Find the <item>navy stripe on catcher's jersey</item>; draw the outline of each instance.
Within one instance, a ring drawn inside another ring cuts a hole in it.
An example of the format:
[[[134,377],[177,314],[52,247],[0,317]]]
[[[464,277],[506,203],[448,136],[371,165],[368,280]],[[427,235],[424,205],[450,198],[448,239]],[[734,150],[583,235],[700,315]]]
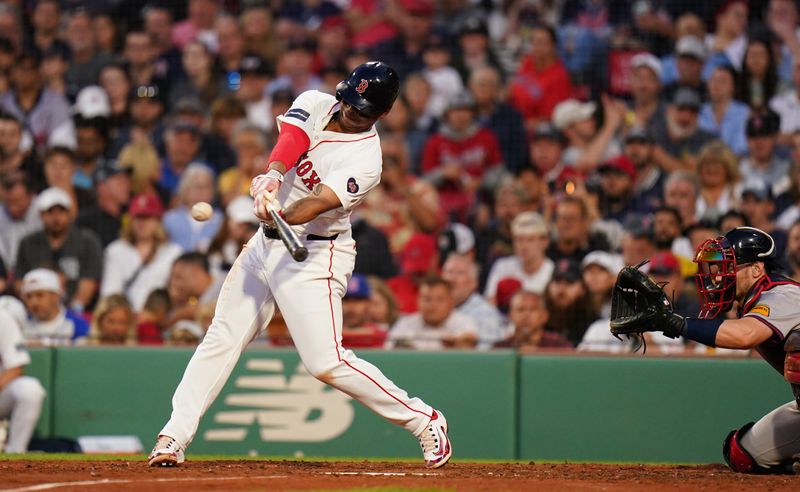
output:
[[[285,117],[293,117],[300,120],[304,122],[307,121],[311,114],[302,109],[298,108],[294,108],[289,110],[285,113]]]

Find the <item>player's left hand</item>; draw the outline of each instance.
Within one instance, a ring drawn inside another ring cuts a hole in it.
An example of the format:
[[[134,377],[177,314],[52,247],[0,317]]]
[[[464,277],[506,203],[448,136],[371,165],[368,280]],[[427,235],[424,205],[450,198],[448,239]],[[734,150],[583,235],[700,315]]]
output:
[[[256,176],[252,179],[250,189],[250,194],[254,199],[254,213],[261,221],[271,221],[268,208],[273,202],[283,180],[282,174],[278,171],[273,169],[267,173]]]
[[[264,191],[255,196],[253,208],[254,215],[262,221],[269,223],[273,221],[269,213],[269,208],[275,206],[273,205],[274,199],[274,194]]]
[[[612,334],[616,335],[629,334],[640,334],[644,332],[659,331],[671,338],[676,338],[681,335],[685,321],[683,317],[674,312],[672,304],[660,285],[639,269],[645,262],[636,266],[626,266],[619,273],[612,294],[612,302],[610,326]]]

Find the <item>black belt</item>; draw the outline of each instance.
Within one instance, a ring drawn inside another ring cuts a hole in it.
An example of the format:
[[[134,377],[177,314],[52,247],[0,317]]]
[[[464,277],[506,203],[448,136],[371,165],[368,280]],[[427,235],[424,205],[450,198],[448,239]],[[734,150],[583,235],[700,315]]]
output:
[[[310,234],[306,236],[306,240],[311,241],[329,241],[336,240],[340,234],[336,234],[331,236],[322,236],[314,234]],[[271,239],[281,239],[277,229],[268,227],[264,224],[262,224],[262,230],[265,237]]]

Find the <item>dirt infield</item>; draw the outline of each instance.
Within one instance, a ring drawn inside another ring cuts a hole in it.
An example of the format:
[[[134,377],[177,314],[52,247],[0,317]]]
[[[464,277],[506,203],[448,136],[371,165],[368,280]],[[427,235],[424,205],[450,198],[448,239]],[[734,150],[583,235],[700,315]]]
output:
[[[384,487],[416,489],[479,490],[610,490],[614,491],[707,490],[787,491],[800,489],[800,476],[748,476],[732,473],[721,465],[685,466],[606,465],[592,464],[498,464],[453,463],[440,470],[428,470],[417,464],[381,462],[248,461],[194,461],[177,468],[150,469],[143,461],[1,461],[0,466],[0,491],[32,492],[46,490],[71,491],[133,491],[162,489],[202,491],[211,490],[255,491],[264,490],[327,490]]]

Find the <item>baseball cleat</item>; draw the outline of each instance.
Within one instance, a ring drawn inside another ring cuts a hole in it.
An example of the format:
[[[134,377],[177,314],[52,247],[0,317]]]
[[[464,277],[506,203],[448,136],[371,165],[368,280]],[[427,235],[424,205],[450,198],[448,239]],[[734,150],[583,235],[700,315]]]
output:
[[[148,458],[149,466],[173,467],[177,465],[182,464],[185,460],[184,452],[176,440],[168,436],[160,435],[156,443]]]
[[[447,421],[441,413],[434,410],[433,415],[428,425],[419,437],[420,446],[421,446],[425,463],[428,468],[438,468],[445,465],[451,457],[452,453],[452,446],[447,434],[448,427]]]

